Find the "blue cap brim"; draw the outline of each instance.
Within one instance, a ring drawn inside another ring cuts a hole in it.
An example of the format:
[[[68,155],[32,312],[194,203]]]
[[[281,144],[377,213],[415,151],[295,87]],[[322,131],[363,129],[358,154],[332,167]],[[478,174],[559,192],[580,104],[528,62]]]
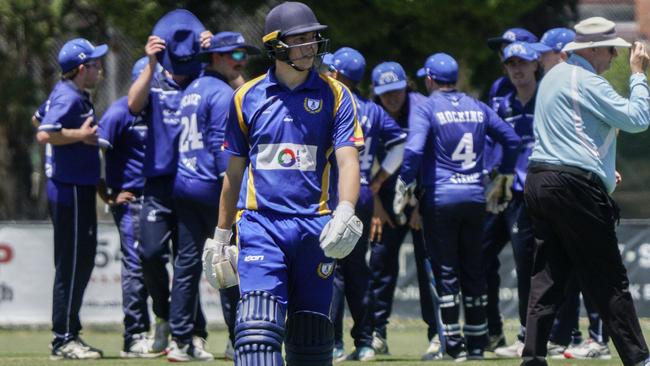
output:
[[[109,48],[108,46],[109,45],[103,44],[95,47],[92,53],[90,58],[92,59],[96,59],[101,57],[105,55],[107,52]]]
[[[515,57],[528,61],[536,61],[540,58],[538,57],[534,57],[532,54],[531,56],[525,55],[513,55],[509,57],[504,59],[503,62],[505,62],[510,59]]]
[[[535,43],[530,43],[529,46],[537,52],[541,54],[542,53],[553,51],[553,49],[543,43],[539,42]]]
[[[402,80],[397,82],[380,86],[376,86],[373,90],[376,95],[381,95],[388,92],[398,90],[405,89],[407,86],[407,82],[404,80]]]
[[[322,59],[322,63],[327,66],[331,66],[333,64],[334,60],[334,55],[331,53],[327,53],[323,55]]]
[[[246,49],[247,53],[252,55],[256,55],[261,53],[261,49],[251,45],[243,44],[241,45],[236,45],[228,46],[203,49],[199,52],[200,54],[213,53],[225,53],[230,52],[236,49]]]
[[[421,69],[417,70],[416,75],[418,77],[424,77],[428,74],[427,73],[425,68],[419,68]]]

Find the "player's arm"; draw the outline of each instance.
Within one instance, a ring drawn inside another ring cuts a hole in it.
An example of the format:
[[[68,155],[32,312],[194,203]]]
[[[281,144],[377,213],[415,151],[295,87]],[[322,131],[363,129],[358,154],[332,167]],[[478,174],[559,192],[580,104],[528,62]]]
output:
[[[374,195],[378,192],[385,181],[398,170],[403,160],[404,149],[405,147],[406,135],[392,118],[381,108],[377,108],[381,128],[380,133],[380,137],[387,153],[381,163],[379,171],[375,176],[371,185],[371,189]]]
[[[93,145],[97,145],[97,125],[93,125],[93,116],[88,117],[79,128],[71,128],[67,124],[69,116],[80,112],[76,110],[76,101],[63,98],[59,98],[53,100],[48,111],[41,121],[36,135],[37,141],[41,144],[64,145],[82,142],[88,144]]]
[[[225,230],[230,230],[235,220],[236,210],[236,206],[243,177],[243,174],[247,164],[247,158],[236,156],[231,156],[229,162],[224,179],[221,194],[219,209],[219,218],[217,228]]]
[[[165,41],[159,37],[151,35],[148,39],[147,43],[145,46],[145,52],[149,59],[149,63],[143,70],[137,79],[133,83],[130,88],[128,94],[128,107],[130,112],[135,115],[139,114],[146,106],[148,101],[150,86],[152,80],[155,72],[157,63],[156,54],[165,50]]]
[[[338,192],[339,202],[343,202],[343,201],[351,203],[353,208],[356,204],[358,199],[360,188],[360,175],[359,156],[358,149],[353,146],[345,146],[336,150],[335,153],[338,169],[339,182],[338,183]]]
[[[501,145],[503,149],[503,153],[502,160],[498,168],[499,173],[504,174],[512,174],[521,148],[521,139],[510,125],[502,120],[499,115],[486,105],[484,104],[480,104],[486,116],[487,124],[487,132],[488,136]]]

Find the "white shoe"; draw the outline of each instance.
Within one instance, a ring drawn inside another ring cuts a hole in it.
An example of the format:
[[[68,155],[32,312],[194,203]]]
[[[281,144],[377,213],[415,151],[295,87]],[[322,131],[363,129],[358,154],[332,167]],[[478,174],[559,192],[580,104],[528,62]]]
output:
[[[517,339],[512,345],[496,348],[494,351],[495,355],[500,358],[520,358],[523,352],[524,343]]]
[[[547,356],[551,359],[564,359],[564,352],[566,351],[567,347],[564,346],[553,342],[548,341],[547,346]]]
[[[600,343],[590,338],[581,344],[577,346],[573,347],[569,347],[564,353],[564,357],[570,359],[602,359],[607,360],[611,359],[611,354],[608,345],[605,343]]]
[[[346,360],[347,356],[343,347],[336,347],[336,345],[333,349],[333,361],[336,362],[341,362]]]
[[[376,332],[374,332],[373,337],[372,343],[372,347],[374,350],[376,354],[379,354],[390,355],[387,343],[387,340]]]
[[[167,354],[167,360],[171,362],[203,361],[210,361],[214,360],[214,356],[205,350],[206,340],[197,336],[194,336],[191,343],[187,344],[180,344],[173,340],[171,341],[168,353]]]
[[[422,361],[433,360],[436,355],[440,352],[441,344],[439,338],[440,337],[436,334],[430,341],[429,345],[425,353],[421,358]]]
[[[133,335],[132,339],[127,349],[120,351],[120,357],[125,358],[153,358],[161,356],[164,352],[155,353],[151,351],[152,347],[152,340],[148,337],[146,333],[142,333]]]
[[[346,360],[350,360],[366,362],[375,360],[376,356],[375,350],[371,347],[363,346],[364,347],[357,348],[348,356],[347,356]]]
[[[159,318],[156,318],[153,340],[150,352],[153,353],[162,353],[166,352],[169,344],[170,330],[169,322]]]
[[[225,351],[224,352],[224,358],[227,360],[234,360],[235,352],[232,342],[229,340],[228,340]]]
[[[54,348],[51,352],[50,359],[52,360],[71,359],[100,359],[102,355],[101,351],[98,350],[85,345],[78,340],[74,339],[58,347]]]

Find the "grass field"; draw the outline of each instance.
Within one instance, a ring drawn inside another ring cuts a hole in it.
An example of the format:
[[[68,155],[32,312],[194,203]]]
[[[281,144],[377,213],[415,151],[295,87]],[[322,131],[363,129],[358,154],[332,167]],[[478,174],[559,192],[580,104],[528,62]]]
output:
[[[145,365],[150,366],[168,364],[164,358],[148,360],[136,359],[119,359],[119,352],[122,345],[121,332],[115,326],[110,329],[89,329],[84,331],[83,338],[89,343],[104,350],[106,358],[96,361],[48,361],[49,352],[47,346],[52,337],[48,330],[12,330],[0,329],[0,366],[29,366],[49,364],[63,365],[68,364],[81,364],[85,366],[98,365],[121,365],[136,366]],[[380,356],[375,364],[393,364],[402,366],[430,364],[432,362],[438,365],[456,365],[456,363],[447,361],[436,361],[420,362],[419,358],[428,345],[425,334],[425,328],[421,322],[410,320],[404,320],[392,323],[388,331],[388,337],[391,356]],[[613,355],[613,359],[608,361],[596,360],[579,361],[569,360],[549,360],[549,365],[579,365],[583,366],[592,365],[602,366],[621,365],[612,344],[610,345]],[[210,332],[209,349],[217,358],[222,356],[227,336],[225,329],[215,329]],[[483,361],[467,362],[463,365],[512,366],[518,366],[521,360],[508,360],[489,358]],[[509,341],[513,340],[516,329],[516,322],[509,321],[506,325],[507,337]],[[650,319],[643,319],[642,324],[647,340],[650,333]],[[232,365],[232,363],[218,358],[212,365]],[[348,335],[345,341],[347,353],[352,350],[352,342]],[[345,362],[337,365],[346,366],[354,365],[355,362]],[[346,319],[346,332],[350,328],[351,322]]]

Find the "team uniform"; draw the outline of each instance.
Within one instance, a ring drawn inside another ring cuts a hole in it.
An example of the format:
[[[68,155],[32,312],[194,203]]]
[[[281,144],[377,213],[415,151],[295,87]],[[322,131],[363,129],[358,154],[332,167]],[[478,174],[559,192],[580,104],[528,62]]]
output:
[[[127,97],[125,96],[113,103],[103,115],[98,127],[99,145],[105,149],[105,172],[106,186],[111,190],[111,194],[114,198],[122,191],[127,191],[133,194],[135,200],[111,206],[111,212],[120,234],[122,261],[121,279],[122,287],[122,306],[124,314],[124,353],[128,352],[133,342],[145,338],[150,326],[150,322],[147,303],[148,292],[145,286],[140,255],[138,249],[140,242],[140,217],[142,206],[142,193],[144,185],[144,178],[142,174],[147,127],[141,115],[135,116],[128,111]]]
[[[53,351],[70,341],[78,338],[81,328],[79,313],[85,289],[93,270],[97,243],[97,222],[95,202],[96,186],[99,179],[99,151],[97,147],[80,142],[51,147],[51,173],[47,185],[49,207],[54,229],[54,252],[55,272],[52,315],[54,339],[52,343]],[[56,132],[66,129],[78,129],[88,117],[94,117],[94,108],[88,94],[70,80],[62,80],[57,83],[48,98],[46,111],[38,131]]]
[[[511,241],[516,264],[517,280],[519,299],[519,317],[522,328],[518,336],[519,340],[523,342],[525,331],[527,302],[530,285],[530,277],[534,248],[534,238],[531,223],[526,213],[523,198],[523,192],[529,158],[534,141],[533,130],[533,117],[535,101],[534,95],[524,106],[516,97],[516,91],[512,91],[504,97],[497,110],[498,115],[513,127],[522,140],[522,148],[518,156],[515,169],[515,176],[512,188],[513,198],[504,211],[497,214],[488,214],[485,221],[482,251],[485,264],[488,287],[488,305],[487,310],[490,335],[503,334],[503,325],[499,309],[499,290],[500,280],[498,272],[500,265],[498,255],[507,243]],[[496,165],[488,168],[490,170],[497,168],[503,148],[495,143],[491,148],[491,155],[487,159]]]
[[[412,236],[422,318],[427,325],[427,339],[431,340],[437,333],[437,326],[435,316],[433,300],[430,288],[430,283],[425,264],[426,257],[423,238],[421,230],[412,230],[406,223],[401,225],[393,210],[394,189],[397,175],[386,180],[378,194],[384,208],[388,214],[395,227],[384,225],[381,241],[372,242],[370,259],[371,281],[369,287],[373,302],[373,324],[374,330],[381,338],[386,339],[387,334],[386,329],[391,312],[394,295],[399,269],[398,264],[400,248],[409,230]],[[409,125],[415,107],[426,100],[425,96],[416,92],[408,92],[400,117],[395,120],[404,132],[408,132]],[[385,153],[380,149],[377,154],[379,159],[383,160]],[[405,216],[411,216],[408,209]]]
[[[464,306],[465,323],[462,329],[470,356],[481,357],[487,338],[487,326],[485,316],[486,291],[480,252],[480,246],[485,208],[484,188],[482,183],[483,169],[482,165],[485,135],[489,135],[507,147],[500,169],[502,173],[512,172],[516,150],[519,145],[519,139],[511,128],[507,125],[487,106],[460,92],[450,91],[446,92],[434,92],[425,103],[416,107],[416,113],[409,126],[409,133],[400,177],[407,185],[414,182],[420,168],[423,193],[420,203],[427,249],[434,273],[447,354],[460,359],[465,353],[465,340],[461,334],[461,327],[458,322],[462,291],[462,302]]]
[[[44,148],[44,172],[47,179],[51,178],[52,172],[52,145],[48,143]],[[47,101],[41,104],[33,116],[39,124],[42,123],[43,119],[49,108],[49,98]]]
[[[364,227],[362,235],[353,252],[337,262],[331,316],[335,325],[335,347],[343,347],[342,325],[344,309],[344,300],[347,300],[354,322],[351,334],[357,350],[363,347],[372,347],[372,302],[367,293],[370,279],[370,271],[366,262],[366,255],[374,203],[370,184],[372,180],[372,166],[379,149],[389,150],[395,146],[404,143],[406,135],[391,117],[377,104],[360,96],[355,89],[353,94],[357,109],[357,115],[363,132],[365,147],[363,152],[360,156],[360,170],[361,176],[360,195],[355,210],[357,215],[363,223]]]
[[[317,359],[332,362],[332,328],[328,317],[332,293],[332,284],[335,261],[327,257],[319,246],[319,237],[325,225],[331,219],[330,190],[336,183],[330,179],[336,149],[347,146],[363,147],[363,136],[355,116],[355,108],[351,93],[339,82],[310,70],[304,83],[292,90],[281,84],[275,76],[275,69],[245,84],[236,91],[230,108],[224,148],[233,155],[250,159],[245,171],[237,207],[242,210],[238,216],[237,228],[239,251],[238,271],[242,297],[237,312],[235,351],[235,364],[244,365],[271,362],[282,365],[281,346],[284,338],[288,364]],[[252,361],[252,357],[260,357],[260,361]]]
[[[171,303],[170,321],[172,336],[182,344],[190,344],[196,328],[195,319],[203,317],[199,301],[199,283],[202,271],[201,255],[205,241],[212,232],[217,223],[222,177],[227,165],[228,154],[220,150],[224,137],[226,117],[232,95],[232,89],[220,75],[206,70],[202,77],[195,79],[186,89],[180,102],[179,115],[182,128],[178,144],[178,170],[175,178],[174,193],[174,208],[178,221],[178,246],[175,261]],[[204,339],[207,334],[200,334]]]

